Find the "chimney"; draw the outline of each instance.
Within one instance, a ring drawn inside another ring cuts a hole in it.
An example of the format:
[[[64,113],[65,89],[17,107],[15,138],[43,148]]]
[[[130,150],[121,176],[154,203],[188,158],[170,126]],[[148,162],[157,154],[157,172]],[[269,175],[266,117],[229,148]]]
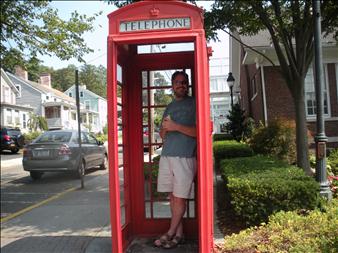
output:
[[[51,75],[48,73],[44,73],[40,74],[40,76],[39,82],[42,86],[43,85],[47,86],[51,88]]]
[[[16,65],[18,66],[15,66],[15,75],[27,81],[28,79],[28,72],[20,66]]]
[[[81,88],[84,90],[86,90],[86,85],[81,85]]]

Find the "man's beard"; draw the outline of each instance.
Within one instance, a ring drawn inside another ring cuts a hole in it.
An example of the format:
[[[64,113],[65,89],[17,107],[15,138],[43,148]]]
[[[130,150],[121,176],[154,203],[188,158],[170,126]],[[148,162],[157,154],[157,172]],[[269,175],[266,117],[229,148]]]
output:
[[[176,98],[183,98],[187,96],[188,94],[188,90],[184,90],[184,92],[182,91],[183,92],[179,91],[174,91],[174,94]]]

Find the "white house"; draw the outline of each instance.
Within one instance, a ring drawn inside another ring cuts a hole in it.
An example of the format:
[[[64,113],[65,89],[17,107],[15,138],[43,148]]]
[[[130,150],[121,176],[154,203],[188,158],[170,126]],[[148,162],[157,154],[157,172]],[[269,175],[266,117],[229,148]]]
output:
[[[28,132],[28,128],[29,112],[33,112],[33,108],[28,105],[18,105],[17,100],[21,95],[20,88],[15,85],[8,76],[5,71],[1,67],[1,126],[16,127],[20,128],[23,133]]]
[[[29,105],[34,109],[33,112],[37,115],[44,116],[47,121],[49,129],[77,129],[77,122],[76,103],[75,99],[68,96],[62,92],[51,87],[51,79],[50,74],[41,74],[39,83],[33,82],[28,80],[27,71],[17,66],[15,75],[7,72],[9,78],[21,94],[17,98],[17,104],[22,105]]]
[[[82,121],[85,125],[89,126],[89,129],[93,132],[103,132],[103,128],[107,125],[107,100],[87,89],[85,85],[81,85],[83,86],[79,86],[79,94],[80,102],[85,105],[85,111],[83,112]],[[75,98],[75,84],[68,89],[64,93],[69,96]]]

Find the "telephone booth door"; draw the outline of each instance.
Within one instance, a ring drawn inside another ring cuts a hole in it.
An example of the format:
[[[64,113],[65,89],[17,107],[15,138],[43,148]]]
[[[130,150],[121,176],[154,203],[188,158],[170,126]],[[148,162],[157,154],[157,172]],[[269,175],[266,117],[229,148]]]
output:
[[[184,70],[189,76],[189,94],[196,98],[197,138],[197,176],[194,184],[195,194],[193,198],[187,200],[187,210],[184,216],[184,232],[187,238],[194,238],[198,240],[199,252],[211,252],[213,245],[213,201],[212,194],[213,188],[210,117],[209,112],[209,88],[207,51],[200,8],[188,4],[174,1],[163,1],[159,2],[145,1],[126,6],[109,15],[108,58],[107,80],[108,88],[108,134],[109,181],[112,236],[112,252],[123,252],[135,238],[150,237],[165,233],[169,227],[171,214],[167,195],[156,192],[157,182],[158,164],[163,142],[159,135],[159,126],[164,109],[172,100],[170,75],[177,70]]]

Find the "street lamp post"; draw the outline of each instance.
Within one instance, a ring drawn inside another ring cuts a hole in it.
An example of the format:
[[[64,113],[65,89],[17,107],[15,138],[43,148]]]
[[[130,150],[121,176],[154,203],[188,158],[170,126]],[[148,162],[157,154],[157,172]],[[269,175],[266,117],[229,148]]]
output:
[[[321,40],[320,5],[320,1],[313,0],[312,5],[313,5],[314,27],[314,38],[315,60],[315,78],[316,96],[317,118],[317,132],[315,137],[316,149],[316,178],[320,185],[320,195],[328,199],[332,199],[332,193],[329,186],[327,178],[326,167],[326,146],[327,138],[325,134],[325,128],[323,114],[324,116],[323,87],[323,76],[322,59]]]
[[[229,72],[227,80],[227,84],[228,84],[230,90],[231,104],[231,110],[233,107],[233,88],[235,80],[232,74],[232,72]]]

